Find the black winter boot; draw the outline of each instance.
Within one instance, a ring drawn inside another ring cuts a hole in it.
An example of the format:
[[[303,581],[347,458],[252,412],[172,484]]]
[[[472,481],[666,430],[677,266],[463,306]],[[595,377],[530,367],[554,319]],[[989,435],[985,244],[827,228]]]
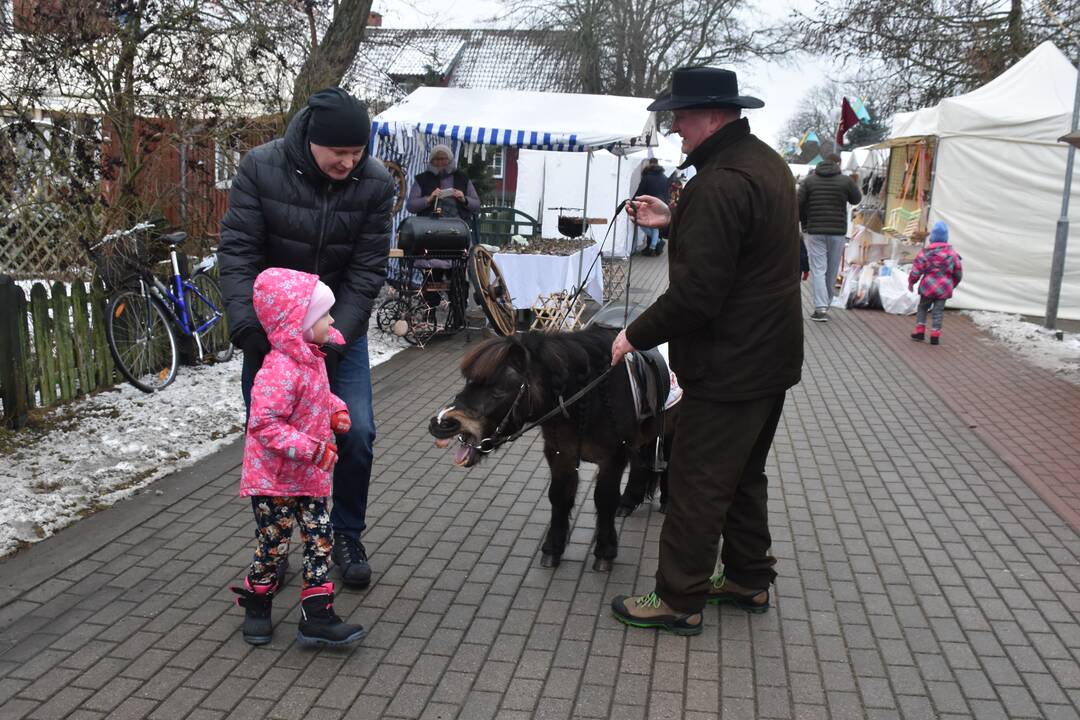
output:
[[[244,587],[231,587],[230,589],[239,596],[235,600],[237,605],[245,609],[245,615],[242,631],[245,642],[254,645],[263,645],[271,642],[273,629],[271,613],[272,607],[272,600],[276,590],[276,584],[251,584],[249,579],[245,578]]]
[[[339,646],[354,643],[367,635],[363,626],[344,623],[340,617],[333,611],[333,584],[328,582],[321,585],[305,588],[301,593],[301,609],[302,615],[298,630],[298,640],[304,644]]]

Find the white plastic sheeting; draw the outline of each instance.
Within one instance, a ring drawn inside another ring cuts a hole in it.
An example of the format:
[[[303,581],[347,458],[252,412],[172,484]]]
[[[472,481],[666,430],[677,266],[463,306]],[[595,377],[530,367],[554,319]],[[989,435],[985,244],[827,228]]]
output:
[[[936,136],[938,140],[929,222],[944,220],[949,226],[951,242],[963,258],[965,274],[949,306],[1041,316],[1045,311],[1056,225],[1060,212],[1068,147],[1057,140],[1070,129],[1077,68],[1051,43],[1046,41],[998,78],[971,93],[944,100],[935,107],[895,117],[889,143],[915,136]],[[1070,255],[1066,260],[1059,311],[1060,318],[1080,319],[1080,272],[1074,228]],[[1080,208],[1080,174],[1076,174],[1073,183],[1070,208]]]

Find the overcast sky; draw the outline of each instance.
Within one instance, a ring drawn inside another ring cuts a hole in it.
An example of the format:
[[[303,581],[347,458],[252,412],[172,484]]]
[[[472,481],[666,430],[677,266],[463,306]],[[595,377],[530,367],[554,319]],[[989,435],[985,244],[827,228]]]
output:
[[[793,113],[805,91],[828,78],[828,63],[820,59],[803,57],[785,63],[755,61],[731,68],[738,72],[741,92],[759,97],[765,101],[765,108],[748,112],[753,132],[769,144],[776,145],[781,127]],[[375,0],[372,9],[383,14],[384,25],[388,27],[427,27],[460,28],[489,26],[490,19],[498,15],[501,5],[496,0]],[[815,4],[814,0],[788,0],[784,2],[759,2],[758,7],[777,19],[788,17],[793,6],[809,12]]]

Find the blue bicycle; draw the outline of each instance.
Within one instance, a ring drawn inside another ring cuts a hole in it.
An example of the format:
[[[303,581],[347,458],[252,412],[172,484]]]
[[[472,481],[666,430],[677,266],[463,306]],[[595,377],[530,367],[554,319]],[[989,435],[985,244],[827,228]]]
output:
[[[197,362],[225,362],[233,355],[224,309],[224,302],[220,287],[208,273],[216,264],[216,255],[211,255],[196,266],[188,277],[182,270],[178,247],[188,238],[185,232],[177,232],[162,236],[158,242],[168,245],[171,273],[168,285],[155,274],[148,247],[148,225],[142,224],[131,229],[111,234],[88,248],[104,281],[113,290],[106,315],[106,337],[115,364],[126,379],[137,388],[148,393],[164,388],[174,381],[182,349]]]

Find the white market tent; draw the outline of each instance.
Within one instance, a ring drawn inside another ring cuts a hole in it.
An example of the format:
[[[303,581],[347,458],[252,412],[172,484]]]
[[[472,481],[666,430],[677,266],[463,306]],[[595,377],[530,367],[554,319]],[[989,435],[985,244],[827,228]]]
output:
[[[935,107],[896,115],[887,146],[896,146],[930,137],[937,138],[929,223],[942,219],[949,225],[951,242],[963,258],[965,276],[950,305],[961,308],[990,310],[1041,316],[1045,311],[1056,224],[1060,211],[1068,146],[1057,140],[1069,131],[1078,71],[1051,42],[1046,42],[991,82],[967,94],[944,100]],[[1080,262],[1066,262],[1058,317],[1080,320]],[[1080,175],[1073,181],[1071,207],[1080,207]]]
[[[667,176],[675,172],[682,161],[681,139],[677,134],[661,135],[657,135],[658,146],[640,149],[626,154],[616,154],[603,150],[594,153],[589,171],[588,204],[590,217],[610,219],[615,216],[615,227],[596,225],[591,229],[598,240],[603,239],[603,254],[626,258],[633,246],[643,245],[644,233],[639,229],[635,245],[635,229],[624,213],[615,214],[617,204],[631,195],[639,184],[643,167],[649,158],[656,157]],[[561,208],[581,208],[584,199],[587,158],[579,153],[570,154],[538,150],[521,150],[518,159],[518,187],[514,203],[517,209],[541,220],[543,237],[558,237],[557,223]]]
[[[485,152],[491,146],[592,154],[599,149],[643,147],[656,144],[655,115],[646,109],[652,100],[617,96],[456,88],[420,87],[399,103],[375,117],[372,123],[372,154],[377,158],[399,164],[408,181],[424,169],[431,148],[438,143],[450,144],[455,153]],[[395,224],[409,214],[403,209],[395,219]],[[593,209],[586,208],[586,214],[593,216]]]

